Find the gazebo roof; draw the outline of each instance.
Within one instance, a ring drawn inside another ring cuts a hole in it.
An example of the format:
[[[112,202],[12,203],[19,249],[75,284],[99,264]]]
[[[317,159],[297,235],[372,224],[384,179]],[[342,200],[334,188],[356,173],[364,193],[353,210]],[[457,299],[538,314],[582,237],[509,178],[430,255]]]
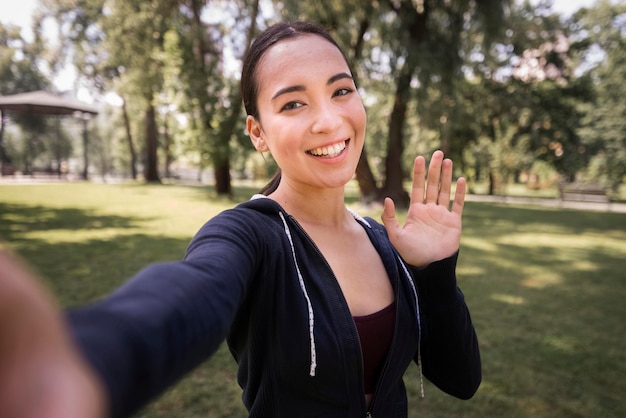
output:
[[[37,114],[44,115],[72,115],[76,112],[88,113],[93,115],[98,114],[98,109],[95,107],[77,100],[63,97],[42,90],[5,96],[0,96],[0,110],[8,112]]]

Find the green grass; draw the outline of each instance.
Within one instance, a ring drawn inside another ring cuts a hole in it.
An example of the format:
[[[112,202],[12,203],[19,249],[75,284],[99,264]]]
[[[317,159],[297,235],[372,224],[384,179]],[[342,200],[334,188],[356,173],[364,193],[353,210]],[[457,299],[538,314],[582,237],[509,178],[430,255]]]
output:
[[[413,366],[406,372],[410,417],[626,417],[626,326],[626,215],[550,208],[468,202],[464,214],[464,231],[458,274],[479,335],[483,359],[483,382],[476,396],[468,401],[458,401],[426,383],[426,397],[420,400],[417,369]],[[0,238],[38,269],[63,306],[72,306],[102,297],[147,263],[181,258],[192,235],[208,218],[250,196],[256,189],[237,187],[235,199],[216,198],[209,188],[197,187],[68,183],[44,185],[0,185]],[[219,352],[137,415],[143,417],[244,417],[234,363],[223,346]],[[377,212],[365,213],[361,214],[379,216]]]

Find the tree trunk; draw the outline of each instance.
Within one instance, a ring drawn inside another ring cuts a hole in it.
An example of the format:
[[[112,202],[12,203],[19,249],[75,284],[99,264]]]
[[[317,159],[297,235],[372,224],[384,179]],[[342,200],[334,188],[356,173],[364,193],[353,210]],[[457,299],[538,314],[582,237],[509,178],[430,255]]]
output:
[[[214,164],[215,190],[218,195],[231,195],[232,193],[230,172],[230,168],[229,159],[225,159],[221,164]]]
[[[165,157],[164,168],[164,178],[170,178],[171,176],[170,167],[172,162],[171,145],[171,139],[169,130],[168,117],[167,113],[164,117],[164,123],[163,138],[164,136],[163,144]]]
[[[368,160],[366,146],[364,145],[362,153],[358,162],[355,175],[360,191],[362,202],[369,203],[381,199],[380,192]],[[352,62],[356,63],[361,60],[364,37],[370,26],[370,19],[371,13],[374,9],[369,2],[365,7],[370,7],[370,13],[360,22],[358,35],[355,43],[352,49]],[[359,76],[355,67],[353,75],[358,86]]]
[[[404,173],[402,167],[402,156],[404,148],[404,140],[403,129],[406,118],[407,105],[411,89],[411,81],[418,64],[417,47],[424,39],[429,8],[429,2],[424,2],[421,11],[414,7],[412,2],[401,2],[398,8],[394,2],[390,2],[390,6],[395,9],[402,22],[402,26],[408,31],[411,43],[407,48],[406,58],[397,80],[393,109],[390,118],[388,152],[385,164],[385,181],[382,192],[387,196],[392,198],[397,207],[408,207],[410,200],[409,194],[403,189]]]
[[[89,168],[88,139],[88,120],[84,117],[82,121],[83,123],[83,131],[82,135],[83,143],[83,155],[84,163],[82,175],[83,181],[88,179]],[[60,158],[59,161],[59,177],[61,174],[61,169]]]
[[[384,195],[392,198],[397,207],[408,207],[410,201],[408,193],[404,190],[403,183],[405,177],[402,166],[402,157],[404,148],[403,139],[403,129],[406,116],[406,112],[411,79],[412,75],[412,67],[406,62],[397,81],[393,110],[390,116],[389,133],[387,152],[387,156],[385,162],[385,168],[386,176],[383,191]]]
[[[364,147],[356,169],[356,179],[360,190],[362,202],[369,203],[380,199],[381,197],[379,193],[380,192],[377,186],[376,181],[371,170],[368,160],[366,148]]]
[[[0,109],[0,166],[6,162],[8,162],[4,148],[3,142],[5,125],[4,120],[4,113],[2,109]]]
[[[146,182],[160,182],[158,173],[157,148],[157,134],[155,112],[154,106],[149,102],[148,107],[145,113],[145,123],[146,145],[144,171],[144,178]]]
[[[230,139],[236,134],[235,129],[238,120],[241,116],[242,100],[240,90],[238,87],[231,96],[231,104],[230,112],[225,121],[221,124],[220,133],[217,137],[220,143],[215,146],[213,159],[214,163],[215,190],[218,195],[230,195],[232,192],[230,170]],[[256,32],[256,22],[259,11],[259,0],[255,0],[252,6],[250,26],[246,38],[246,48],[243,55],[248,51]]]
[[[132,179],[135,180],[137,179],[137,170],[136,166],[137,162],[137,157],[133,142],[129,118],[126,105],[126,102],[124,98],[122,98],[122,110],[124,123],[129,150],[130,158],[130,166]]]

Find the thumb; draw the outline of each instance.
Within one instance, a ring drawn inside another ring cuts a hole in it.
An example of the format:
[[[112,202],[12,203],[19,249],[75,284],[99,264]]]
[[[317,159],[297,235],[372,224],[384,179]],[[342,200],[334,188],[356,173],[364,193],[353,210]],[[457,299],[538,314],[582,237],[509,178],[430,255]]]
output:
[[[387,196],[384,201],[384,205],[383,212],[381,216],[382,221],[384,225],[391,240],[395,238],[397,234],[397,231],[400,227],[398,220],[396,216],[395,207],[393,200]]]

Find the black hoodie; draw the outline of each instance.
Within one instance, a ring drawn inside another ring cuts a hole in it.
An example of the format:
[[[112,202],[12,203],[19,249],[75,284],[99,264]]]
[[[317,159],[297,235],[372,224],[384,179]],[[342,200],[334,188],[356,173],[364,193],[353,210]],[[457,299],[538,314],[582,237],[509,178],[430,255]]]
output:
[[[238,380],[243,390],[243,401],[252,417],[407,417],[407,397],[402,377],[411,361],[416,361],[422,374],[446,393],[464,399],[472,397],[481,381],[481,363],[477,339],[463,295],[457,286],[455,272],[457,254],[421,269],[406,265],[392,246],[382,225],[354,214],[380,255],[395,292],[396,322],[393,341],[368,411],[364,399],[362,356],[357,329],[337,281],[324,257],[296,220],[271,199],[256,198],[215,216],[201,228],[191,242],[182,261],[149,265],[107,298],[90,306],[68,312],[68,319],[78,344],[103,379],[108,390],[112,417],[127,416],[145,404],[213,354],[225,339],[238,365]]]

